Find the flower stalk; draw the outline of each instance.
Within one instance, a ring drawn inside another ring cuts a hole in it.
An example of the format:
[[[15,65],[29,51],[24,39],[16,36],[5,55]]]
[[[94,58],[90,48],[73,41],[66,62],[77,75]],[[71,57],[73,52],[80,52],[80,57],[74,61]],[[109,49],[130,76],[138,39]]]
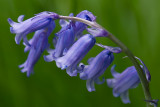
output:
[[[60,14],[59,19],[65,19],[74,21],[78,21],[86,24],[94,28],[102,29],[103,30],[107,32],[108,32],[106,36],[105,37],[109,38],[111,40],[121,48],[123,52],[127,55],[135,67],[139,76],[141,82],[145,97],[146,100],[152,100],[151,94],[149,88],[149,84],[143,71],[136,59],[135,57],[129,49],[118,39],[112,34],[107,31],[107,30],[97,23],[95,21],[93,22],[80,18],[76,17],[64,16],[62,16]],[[147,103],[147,107],[152,107],[148,101]]]

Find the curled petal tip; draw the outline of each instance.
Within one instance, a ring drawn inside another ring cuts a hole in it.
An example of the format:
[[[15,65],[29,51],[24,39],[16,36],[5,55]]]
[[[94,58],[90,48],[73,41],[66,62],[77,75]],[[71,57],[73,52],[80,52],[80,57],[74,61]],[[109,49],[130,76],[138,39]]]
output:
[[[15,32],[13,28],[14,27],[10,27],[10,31],[11,33],[15,33]]]
[[[9,24],[12,26],[15,22],[10,18],[7,19]]]
[[[92,79],[88,79],[90,80],[87,80],[86,84],[88,92],[89,91],[90,92],[95,91],[94,81]]]
[[[94,89],[89,88],[88,91],[91,92],[96,90]]]
[[[124,92],[120,95],[120,96],[123,103],[126,104],[131,103],[129,97],[128,91]]]
[[[51,56],[53,55],[44,55],[43,57],[46,62],[53,62],[51,61],[56,60]]]
[[[77,72],[78,74],[77,70],[72,71],[68,70],[67,69],[67,74],[72,77],[75,76],[77,76]]]
[[[22,35],[21,34],[17,34],[15,37],[15,41],[17,45],[18,44],[19,46],[21,39],[22,41]]]
[[[96,84],[103,84],[105,82],[105,78],[103,76],[102,81],[101,81],[98,79],[95,80]]]
[[[20,15],[18,18],[18,22],[22,22],[24,18],[24,15]]]
[[[106,80],[108,87],[113,88],[115,85],[116,80],[114,79],[106,79]]]
[[[115,69],[116,65],[113,65],[111,68],[111,74],[114,75],[112,76],[116,78],[117,77],[121,74],[115,71]]]

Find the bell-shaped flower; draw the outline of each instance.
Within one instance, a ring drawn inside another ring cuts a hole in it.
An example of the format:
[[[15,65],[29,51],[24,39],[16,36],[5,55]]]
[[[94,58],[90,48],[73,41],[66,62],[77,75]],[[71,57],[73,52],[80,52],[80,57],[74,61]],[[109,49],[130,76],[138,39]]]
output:
[[[95,44],[96,40],[95,39],[92,35],[88,34],[87,34],[83,36],[74,43],[63,57],[58,58],[54,61],[56,61],[56,65],[63,70],[64,69],[66,69],[67,73],[71,76],[76,76],[77,74],[77,65],[84,57]]]
[[[138,74],[134,66],[129,67],[126,69],[121,73],[116,72],[114,68],[115,68],[115,64],[111,69],[111,72],[114,78],[112,79],[108,79],[106,80],[109,87],[113,88],[113,93],[114,97],[118,97],[120,96],[123,103],[130,103],[128,91],[130,89],[135,88],[139,85],[140,81]],[[146,77],[151,77],[148,74],[149,71],[147,71],[147,74],[145,70],[146,69],[143,69],[144,71],[144,73],[146,73]],[[146,68],[148,70],[146,67],[145,65],[142,66],[141,64],[141,68],[142,68]],[[149,81],[150,81],[149,79],[151,78],[146,79]]]
[[[78,14],[77,15],[76,17],[88,20],[89,21],[95,21],[96,19],[96,17],[90,12],[86,10],[83,11]],[[86,29],[88,25],[85,24],[81,22],[75,22],[76,30],[75,29],[76,35],[78,38],[82,36],[82,32]]]
[[[27,76],[31,76],[29,75],[34,72],[33,71],[34,66],[37,62],[41,56],[43,52],[43,51],[47,49],[49,45],[48,42],[48,38],[51,33],[54,29],[55,28],[55,24],[53,20],[45,29],[43,29],[36,31],[33,38],[29,41],[31,45],[31,46],[26,45],[25,51],[29,51],[29,54],[27,60],[23,63],[25,64],[20,65],[19,67],[24,69],[20,70],[23,72],[27,72]]]
[[[13,27],[10,27],[10,29],[11,33],[12,33],[16,34],[15,39],[15,40],[18,45],[23,38],[23,42],[24,41],[26,45],[30,45],[27,39],[26,35],[32,32],[34,32],[38,30],[43,29],[49,25],[53,19],[57,19],[59,17],[58,14],[51,12],[42,12],[36,15],[36,16],[31,18],[24,21],[23,22],[24,15],[19,16],[18,19],[18,23],[17,23],[13,21],[9,18],[8,19],[9,24]]]
[[[62,24],[63,27],[62,28],[57,34],[56,32],[56,35],[53,40],[55,47],[55,49],[51,51],[52,50],[47,51],[51,54],[50,55],[44,56],[45,61],[49,62],[54,60],[55,59],[59,57],[62,57],[73,44],[75,40],[74,25],[74,24],[72,21],[70,22],[65,25],[64,26],[64,21]],[[60,25],[62,21],[63,20],[60,20]]]
[[[65,30],[63,27],[64,30],[59,32],[56,34],[58,38],[57,41],[56,45],[55,46],[55,50],[54,57],[61,57],[63,53],[64,55],[68,49],[73,45],[75,38],[74,28],[75,30],[74,25],[74,24],[75,23],[71,22],[66,26],[65,25]]]
[[[88,64],[90,65],[83,66],[85,67],[81,66],[85,69],[82,70],[82,73],[80,73],[80,78],[83,80],[87,80],[86,85],[89,92],[94,91],[95,91],[95,88],[94,83],[101,84],[105,82],[105,80],[103,77],[103,81],[100,81],[99,78],[102,74],[104,74],[105,71],[112,62],[114,59],[113,53],[110,51],[106,49],[104,50],[98,54],[95,58],[91,58],[88,60]]]

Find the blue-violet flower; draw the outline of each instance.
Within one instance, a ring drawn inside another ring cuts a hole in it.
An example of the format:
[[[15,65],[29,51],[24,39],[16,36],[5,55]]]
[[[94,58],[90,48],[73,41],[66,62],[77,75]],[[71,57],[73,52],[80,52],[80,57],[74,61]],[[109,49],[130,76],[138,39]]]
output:
[[[56,61],[56,65],[63,70],[64,69],[66,69],[67,73],[71,76],[76,76],[77,74],[77,65],[84,57],[95,44],[96,40],[95,39],[92,35],[88,34],[87,34],[83,36],[74,43],[63,57],[58,58],[54,61]]]
[[[31,18],[24,21],[23,22],[24,15],[22,15],[18,17],[18,22],[20,23],[17,23],[13,21],[9,18],[8,19],[9,24],[13,27],[10,27],[10,29],[11,33],[12,33],[16,34],[15,39],[16,43],[19,44],[22,38],[23,40],[26,45],[30,45],[27,39],[26,35],[32,32],[34,32],[38,30],[42,29],[46,27],[50,24],[53,19],[57,19],[59,17],[58,14],[51,12],[42,12],[36,15],[36,16]]]
[[[82,73],[80,73],[80,78],[84,80],[87,80],[86,85],[89,92],[94,91],[95,91],[94,83],[96,82],[97,84],[101,84],[105,82],[105,81],[104,77],[102,83],[99,79],[100,76],[104,73],[107,68],[112,62],[114,60],[114,56],[112,52],[106,49],[105,49],[94,58],[90,58],[88,61],[88,64],[90,65],[85,66]]]
[[[34,66],[39,59],[45,49],[47,49],[49,45],[48,42],[48,37],[51,33],[55,27],[55,24],[53,20],[45,29],[43,29],[36,31],[33,38],[29,41],[31,45],[31,46],[26,45],[25,52],[28,51],[29,51],[29,54],[27,60],[23,63],[25,64],[23,64],[18,67],[23,68],[21,71],[23,72],[27,72],[27,76],[31,76],[29,75],[34,72],[33,71]]]
[[[62,27],[62,29],[57,33],[56,34],[56,35],[53,40],[54,46],[55,44],[55,48],[53,51],[52,49],[48,50],[49,54],[50,55],[44,56],[44,60],[48,62],[50,62],[54,60],[59,57],[61,57],[66,54],[67,50],[72,46],[75,40],[75,35],[74,31],[75,27],[73,22],[72,21],[68,22],[69,23],[65,22],[66,23],[68,23],[64,25],[64,21],[63,24],[62,22],[61,24],[62,20],[60,20],[60,24]]]
[[[139,85],[140,81],[139,77],[136,70],[134,66],[129,67],[127,68],[121,73],[116,72],[114,68],[115,68],[115,64],[111,69],[111,72],[114,78],[112,79],[108,79],[106,80],[109,87],[113,88],[113,93],[114,97],[116,97],[120,96],[123,103],[130,103],[128,92],[129,89],[135,88]],[[142,68],[143,68],[142,64],[141,67]],[[144,72],[145,73],[147,71],[144,71]],[[147,73],[146,76],[148,75]],[[144,70],[146,69],[142,69]]]

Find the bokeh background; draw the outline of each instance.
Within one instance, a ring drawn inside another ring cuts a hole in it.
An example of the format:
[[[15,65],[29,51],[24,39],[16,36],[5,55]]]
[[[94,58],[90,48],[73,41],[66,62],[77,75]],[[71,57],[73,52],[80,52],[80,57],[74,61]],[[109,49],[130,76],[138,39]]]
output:
[[[160,48],[160,0],[0,0],[0,107],[129,107],[145,107],[144,96],[141,85],[140,85],[135,89],[131,89],[129,92],[131,103],[126,105],[122,103],[120,98],[114,98],[112,94],[112,89],[108,87],[105,83],[101,85],[96,85],[96,92],[88,92],[86,88],[86,81],[78,79],[80,77],[71,77],[67,75],[65,71],[63,71],[56,67],[55,62],[47,63],[41,58],[34,68],[35,73],[28,78],[25,73],[21,73],[18,65],[22,64],[27,58],[27,53],[23,52],[24,47],[21,42],[21,45],[16,45],[14,39],[15,35],[10,33],[9,28],[10,26],[7,21],[9,17],[16,21],[19,15],[23,14],[26,16],[25,19],[32,17],[36,13],[44,11],[51,11],[59,13],[57,14],[68,15],[72,12],[76,15],[83,10],[88,10],[97,16],[97,22],[103,26],[111,32],[118,38],[127,45],[134,54],[142,59],[148,67],[150,71],[152,76],[152,80],[150,84],[150,88],[153,98],[156,99],[160,98],[160,84],[159,86],[160,78],[159,76],[160,74],[159,62]],[[115,54],[115,59],[113,63],[117,65],[116,71],[122,72],[125,68],[132,65],[130,60],[121,58],[126,55],[122,53],[120,54]],[[85,64],[89,57],[93,57],[97,55],[102,49],[95,46],[86,56],[83,61]],[[97,38],[97,42],[107,45],[117,46],[109,40],[105,38]],[[107,78],[112,78],[109,67],[103,76]],[[56,33],[60,28],[59,24],[55,30],[50,37],[50,42]],[[58,21],[56,21],[57,25]]]

